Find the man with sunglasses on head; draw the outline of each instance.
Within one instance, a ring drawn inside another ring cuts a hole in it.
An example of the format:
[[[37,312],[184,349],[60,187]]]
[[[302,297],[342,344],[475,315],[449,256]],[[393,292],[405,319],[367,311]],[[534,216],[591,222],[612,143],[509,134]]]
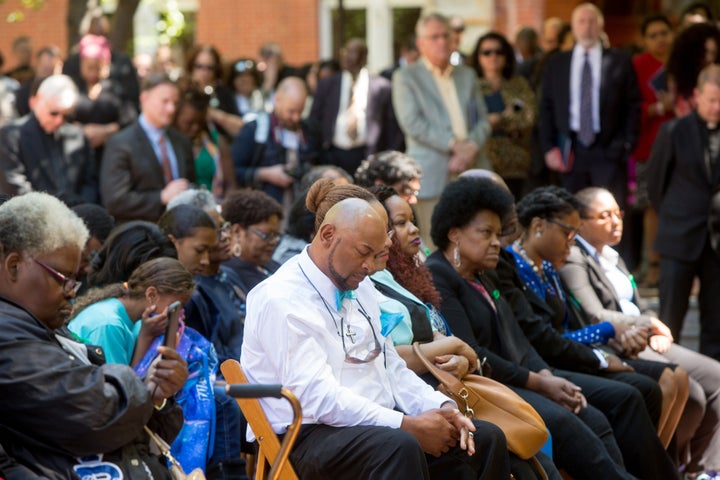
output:
[[[363,200],[351,197],[331,207],[310,246],[301,253],[287,261],[276,273],[253,289],[248,296],[247,312],[241,362],[250,383],[280,383],[295,393],[303,407],[303,424],[290,459],[300,478],[367,479],[390,478],[475,478],[501,479],[509,476],[509,460],[503,433],[493,424],[466,419],[448,398],[434,390],[408,369],[395,350],[391,340],[381,334],[377,293],[367,276],[375,271],[375,256],[390,246],[387,216]],[[262,406],[275,432],[284,434],[292,413],[286,404],[261,399]]]
[[[45,191],[70,204],[98,202],[98,183],[96,165],[92,150],[84,136],[82,129],[66,121],[66,117],[72,115],[78,99],[78,91],[73,81],[65,75],[52,75],[41,82],[30,100],[31,113],[0,128],[0,193],[15,195],[36,191]]]

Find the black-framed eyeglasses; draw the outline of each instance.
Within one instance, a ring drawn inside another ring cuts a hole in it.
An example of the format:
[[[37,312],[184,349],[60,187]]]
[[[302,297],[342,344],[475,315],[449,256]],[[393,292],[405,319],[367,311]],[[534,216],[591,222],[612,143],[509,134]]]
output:
[[[248,226],[247,229],[256,235],[265,242],[269,243],[279,240],[280,234],[276,232],[268,233],[263,232],[253,227]]]
[[[82,283],[73,278],[64,275],[38,259],[33,258],[33,261],[41,267],[62,285],[63,292],[67,295],[74,296],[76,295],[82,285]]]
[[[623,210],[606,210],[594,215],[590,215],[583,218],[591,220],[597,220],[601,222],[606,222],[614,217],[621,222],[624,218],[624,214],[625,214]]]
[[[568,240],[573,240],[578,233],[579,235],[579,229],[570,226],[558,220],[550,218],[547,221],[554,224],[560,226]]]
[[[354,337],[356,334],[350,330],[350,324],[345,328],[343,315],[340,319],[340,334],[342,342],[343,350],[345,354],[345,361],[352,364],[359,364],[372,362],[374,360],[382,353],[382,347],[377,336],[373,325],[371,319],[360,302],[356,299],[355,299],[359,307],[358,311],[367,321],[370,326],[373,335],[374,343],[374,348],[362,359],[357,357],[351,356],[348,352],[345,341],[346,335],[354,344]]]

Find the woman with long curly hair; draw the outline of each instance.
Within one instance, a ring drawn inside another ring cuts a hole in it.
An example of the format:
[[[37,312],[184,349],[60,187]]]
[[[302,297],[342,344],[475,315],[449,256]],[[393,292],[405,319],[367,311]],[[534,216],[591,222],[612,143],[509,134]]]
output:
[[[418,258],[420,239],[410,206],[393,188],[379,184],[370,189],[386,210],[389,220],[392,243],[385,269],[378,270],[371,277],[377,289],[390,300],[381,303],[383,334],[391,337],[399,354],[406,362],[408,367],[421,376],[428,372],[412,350],[412,344],[419,341],[421,351],[441,369],[445,370],[460,378],[479,367],[478,359],[474,350],[459,338],[451,336],[439,310],[441,297],[433,284],[430,272]]]

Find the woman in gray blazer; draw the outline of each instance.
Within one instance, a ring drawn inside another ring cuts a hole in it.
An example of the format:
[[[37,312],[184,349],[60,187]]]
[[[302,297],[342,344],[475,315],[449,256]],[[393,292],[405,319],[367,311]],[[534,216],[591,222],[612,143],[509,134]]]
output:
[[[650,322],[651,334],[648,347],[640,354],[640,358],[674,362],[687,371],[690,377],[690,396],[676,433],[679,463],[685,465],[685,471],[691,473],[720,468],[720,363],[711,358],[674,343],[671,332],[639,295],[634,280],[621,258],[613,253],[612,246],[616,245],[622,237],[623,215],[611,193],[603,188],[589,187],[575,194],[580,202],[580,214],[583,221],[580,230],[580,239],[572,249],[566,264],[560,271],[561,277],[589,317],[602,321],[624,322],[632,324]],[[618,262],[611,261],[614,256]]]

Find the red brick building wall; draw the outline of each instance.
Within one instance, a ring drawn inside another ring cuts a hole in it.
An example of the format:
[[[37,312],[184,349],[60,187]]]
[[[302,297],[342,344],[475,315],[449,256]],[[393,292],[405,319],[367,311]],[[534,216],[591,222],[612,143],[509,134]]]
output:
[[[63,53],[67,51],[66,40],[67,36],[66,17],[68,0],[54,0],[46,2],[40,9],[36,10],[23,8],[20,0],[7,0],[0,4],[0,49],[5,59],[4,69],[9,69],[15,66],[15,61],[11,51],[12,42],[16,38],[23,35],[31,37],[34,51],[48,45],[57,45]],[[6,23],[6,17],[15,10],[21,10],[25,16],[24,20],[12,23]]]
[[[279,44],[285,57],[290,63],[299,64],[315,60],[319,57],[318,18],[318,0],[281,0],[263,1],[215,0],[211,2],[203,1],[197,15],[196,40],[199,43],[210,43],[216,45],[228,61],[243,56],[256,57],[260,46],[267,41],[273,41]]]
[[[299,64],[316,59],[319,55],[319,0],[202,0],[196,16],[195,42],[216,44],[227,61],[242,56],[256,57],[260,45],[267,41],[275,41],[280,45],[289,63]],[[68,0],[49,0],[38,10],[23,9],[21,0],[7,0],[0,4],[0,51],[5,56],[5,69],[14,67],[14,60],[11,54],[11,45],[14,38],[21,35],[29,35],[33,40],[33,47],[37,49],[49,44],[57,45],[63,52],[67,51],[65,18]],[[543,19],[552,16],[557,16],[569,21],[571,11],[582,0],[495,0],[495,11],[493,28],[513,37],[516,32],[508,31],[513,25],[517,28],[527,25],[540,29]],[[623,45],[637,40],[640,18],[646,11],[634,15],[606,17],[606,29],[613,45]],[[11,11],[21,9],[26,16],[22,22],[6,23],[5,19]],[[660,5],[660,0],[629,0],[628,12],[637,9],[636,5]],[[595,0],[600,5],[611,0]],[[514,19],[507,17],[514,14]]]

